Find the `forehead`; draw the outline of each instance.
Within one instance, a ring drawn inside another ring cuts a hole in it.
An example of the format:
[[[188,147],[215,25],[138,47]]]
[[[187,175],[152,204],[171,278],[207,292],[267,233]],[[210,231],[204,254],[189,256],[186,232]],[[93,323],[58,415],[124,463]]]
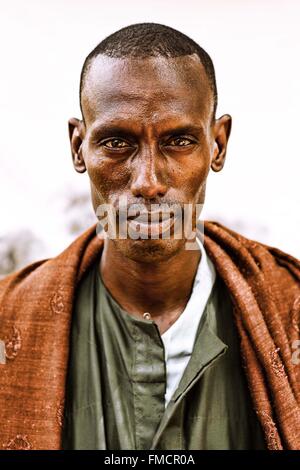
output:
[[[182,116],[203,121],[210,117],[213,107],[213,98],[206,73],[197,55],[193,55],[174,58],[152,57],[144,59],[136,58],[113,58],[102,55],[97,56],[92,62],[85,79],[81,100],[83,112],[87,126],[98,120],[135,119],[141,121],[150,119],[156,121],[172,119]]]

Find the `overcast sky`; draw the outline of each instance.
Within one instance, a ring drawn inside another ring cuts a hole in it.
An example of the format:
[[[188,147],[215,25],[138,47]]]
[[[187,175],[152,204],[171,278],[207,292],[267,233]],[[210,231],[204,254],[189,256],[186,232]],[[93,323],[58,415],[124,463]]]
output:
[[[1,10],[0,23],[1,64],[0,85],[0,118],[1,140],[0,159],[1,235],[13,230],[29,228],[46,241],[50,255],[56,254],[66,246],[63,216],[63,203],[65,195],[89,191],[87,174],[80,175],[73,170],[68,140],[67,121],[70,116],[80,117],[78,97],[79,75],[84,58],[104,37],[122,27],[132,23],[150,21],[167,24],[189,35],[208,51],[215,65],[219,95],[218,116],[227,113],[232,114],[233,124],[225,168],[221,173],[209,175],[205,212],[205,217],[216,219],[249,236],[300,257],[299,173],[300,169],[299,137],[300,73],[300,2],[288,0],[209,1],[193,0],[178,1],[70,0],[0,0]]]

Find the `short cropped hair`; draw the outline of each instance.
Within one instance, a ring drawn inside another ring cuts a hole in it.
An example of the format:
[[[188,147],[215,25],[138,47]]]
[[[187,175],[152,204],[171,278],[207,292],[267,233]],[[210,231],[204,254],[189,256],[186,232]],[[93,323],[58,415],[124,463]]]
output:
[[[92,62],[98,55],[102,54],[110,57],[121,58],[131,57],[140,58],[147,58],[153,56],[161,56],[171,58],[193,54],[197,54],[205,70],[213,96],[214,103],[213,116],[215,116],[218,98],[215,74],[213,63],[207,52],[194,41],[184,34],[168,26],[155,23],[138,23],[123,28],[110,35],[100,42],[89,54],[85,60],[81,71],[80,82],[80,107],[82,112],[81,98],[87,74]]]

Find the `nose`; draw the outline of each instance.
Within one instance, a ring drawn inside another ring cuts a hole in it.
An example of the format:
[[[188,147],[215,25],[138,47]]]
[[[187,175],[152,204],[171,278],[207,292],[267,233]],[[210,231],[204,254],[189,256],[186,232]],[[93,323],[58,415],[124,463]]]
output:
[[[131,183],[131,192],[136,197],[141,197],[145,199],[151,199],[164,196],[167,191],[167,185],[162,180],[162,174],[161,169],[162,162],[160,162],[160,156],[155,154],[155,152],[145,151],[141,154],[137,155],[132,167],[131,176],[132,174]]]

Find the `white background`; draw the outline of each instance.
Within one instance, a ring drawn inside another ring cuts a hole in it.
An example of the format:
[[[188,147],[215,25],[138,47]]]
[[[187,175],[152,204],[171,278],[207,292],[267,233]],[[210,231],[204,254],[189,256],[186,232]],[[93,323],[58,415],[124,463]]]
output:
[[[218,115],[229,113],[234,119],[225,168],[222,172],[209,175],[205,214],[206,218],[215,219],[244,234],[300,257],[299,230],[300,226],[299,189],[300,153],[299,149],[300,67],[300,2],[289,0],[208,1],[190,0],[179,1],[85,0],[2,0],[0,18],[1,69],[0,80],[0,121],[1,137],[0,160],[0,235],[28,227],[47,244],[47,255],[53,256],[66,247],[67,237],[64,228],[63,202],[66,195],[89,191],[88,176],[78,174],[73,170],[68,140],[67,121],[70,116],[80,117],[78,95],[80,69],[87,54],[107,35],[122,27],[133,23],[153,21],[169,25],[191,36],[210,54],[215,65],[219,95]]]

